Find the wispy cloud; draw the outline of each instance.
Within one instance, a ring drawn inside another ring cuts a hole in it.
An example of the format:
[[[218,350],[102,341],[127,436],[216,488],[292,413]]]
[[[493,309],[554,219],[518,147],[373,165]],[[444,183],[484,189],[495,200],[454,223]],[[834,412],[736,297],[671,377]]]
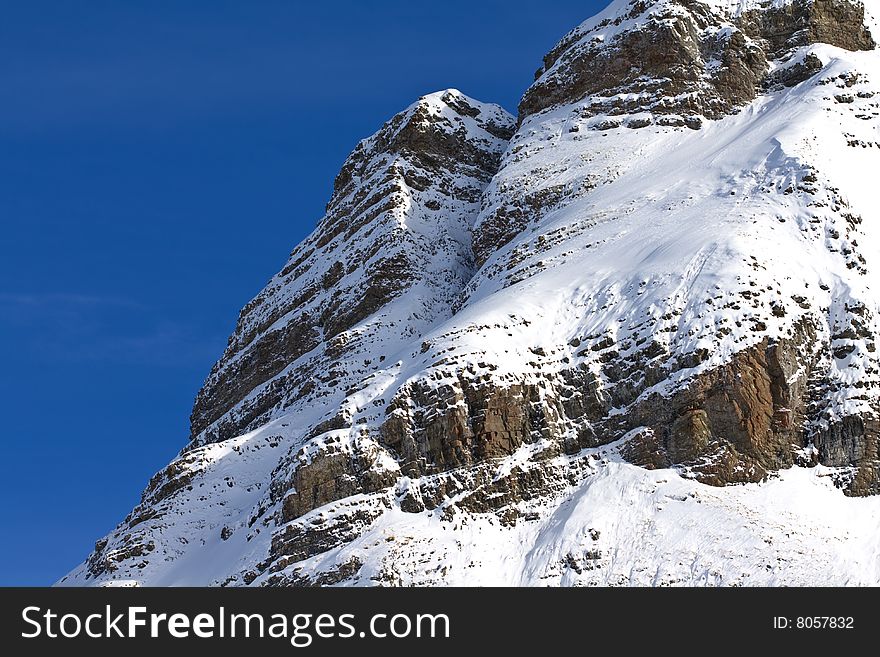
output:
[[[5,349],[17,350],[17,356],[40,360],[71,362],[97,362],[172,367],[207,364],[218,354],[223,338],[217,335],[206,335],[190,322],[165,317],[154,309],[135,300],[112,296],[59,292],[41,294],[0,292],[0,335]]]
[[[0,292],[0,307],[7,306],[26,308],[57,308],[61,306],[92,307],[105,306],[144,309],[143,305],[135,301],[121,297],[105,296],[71,293],[47,293],[43,294],[11,293]]]

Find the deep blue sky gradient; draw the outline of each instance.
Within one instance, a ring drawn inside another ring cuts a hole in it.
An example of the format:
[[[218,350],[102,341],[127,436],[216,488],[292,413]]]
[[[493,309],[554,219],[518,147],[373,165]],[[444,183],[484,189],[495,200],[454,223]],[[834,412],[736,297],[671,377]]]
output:
[[[545,53],[567,31],[608,3],[602,0],[375,2],[208,1],[0,2],[0,272],[0,404],[4,466],[0,484],[0,585],[45,585],[54,582],[85,557],[95,542],[130,511],[149,477],[185,445],[191,402],[231,331],[240,308],[255,295],[320,218],[338,168],[356,143],[422,94],[449,87],[513,110]]]

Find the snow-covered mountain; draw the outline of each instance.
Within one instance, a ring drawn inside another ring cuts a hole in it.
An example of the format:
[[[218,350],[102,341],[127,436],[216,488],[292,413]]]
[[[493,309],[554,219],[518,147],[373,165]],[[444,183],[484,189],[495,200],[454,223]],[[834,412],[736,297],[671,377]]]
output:
[[[342,168],[324,218],[262,292],[243,309],[236,331],[195,402],[190,445],[151,481],[140,504],[62,585],[367,585],[386,584],[657,585],[880,584],[880,351],[880,211],[873,186],[880,161],[880,22],[858,0],[617,0],[568,34],[547,56],[515,119],[452,89],[423,97],[357,146]]]

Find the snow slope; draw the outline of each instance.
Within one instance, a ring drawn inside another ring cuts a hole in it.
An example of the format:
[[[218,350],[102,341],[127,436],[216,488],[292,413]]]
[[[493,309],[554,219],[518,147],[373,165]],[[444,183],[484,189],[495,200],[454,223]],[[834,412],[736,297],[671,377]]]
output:
[[[528,507],[527,518],[513,527],[503,526],[495,516],[478,515],[443,522],[433,513],[415,515],[392,510],[352,543],[300,563],[295,567],[305,574],[318,573],[356,558],[364,564],[353,584],[488,586],[774,586],[877,585],[880,581],[880,539],[876,531],[880,517],[880,501],[876,498],[854,500],[843,497],[822,470],[791,469],[767,483],[719,489],[684,479],[672,470],[648,471],[621,461],[612,449],[596,453],[590,460],[591,475],[553,501]]]
[[[825,468],[787,470],[765,483],[716,489],[682,477],[674,470],[649,471],[622,461],[614,444],[582,455],[588,473],[580,484],[568,487],[558,495],[527,506],[522,520],[512,527],[490,514],[462,514],[450,520],[438,511],[413,514],[392,508],[352,542],[298,563],[292,570],[303,576],[321,574],[354,560],[363,564],[355,578],[344,585],[573,586],[772,586],[879,585],[880,581],[880,498],[853,499],[842,496]],[[186,500],[187,514],[178,514],[160,533],[161,546],[141,568],[131,568],[116,576],[88,579],[83,565],[58,584],[183,586],[224,584],[230,572],[250,567],[265,555],[269,530],[259,524],[247,530],[247,513],[238,514],[232,509],[250,509],[260,495],[259,479],[278,451],[264,437],[269,430],[203,449],[212,462],[195,494]],[[306,521],[338,512],[340,504],[314,511]],[[237,530],[229,540],[219,538],[223,526]],[[234,487],[226,486],[223,477],[234,477]]]
[[[493,254],[469,284],[465,310],[430,335],[455,336],[470,320],[475,325],[514,309],[517,320],[455,340],[456,354],[474,350],[497,357],[491,362],[519,364],[532,346],[553,347],[590,334],[597,345],[608,335],[617,343],[659,338],[675,358],[706,348],[709,356],[699,366],[683,370],[659,384],[666,389],[729,360],[732,354],[771,336],[789,335],[804,315],[811,315],[824,332],[818,339],[825,342],[847,321],[847,306],[864,305],[870,309],[872,334],[876,334],[879,233],[872,218],[877,212],[870,178],[880,165],[880,133],[873,81],[880,75],[876,53],[850,53],[825,46],[809,48],[827,64],[818,77],[795,88],[761,97],[737,115],[705,124],[699,132],[654,126],[638,129],[590,130],[606,117],[579,120],[570,106],[526,119],[485,195],[491,203],[511,203],[511,190],[563,189],[558,205]],[[877,355],[866,342],[839,340],[856,348],[849,357],[827,362],[840,387],[829,401],[841,415],[862,410],[877,400]],[[838,82],[853,71],[871,71],[850,88]],[[848,383],[872,381],[870,395],[851,390]],[[846,213],[867,218],[854,228],[847,225]],[[834,97],[845,91],[857,100],[841,104]],[[500,340],[504,332],[513,332],[515,340]],[[817,177],[815,188],[803,180]],[[866,247],[855,252],[853,241]]]

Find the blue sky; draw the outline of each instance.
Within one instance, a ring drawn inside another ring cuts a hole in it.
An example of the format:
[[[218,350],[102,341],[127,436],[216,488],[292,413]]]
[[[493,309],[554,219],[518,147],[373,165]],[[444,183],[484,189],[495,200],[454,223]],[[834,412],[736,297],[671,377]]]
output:
[[[422,94],[449,87],[513,110],[543,56],[563,34],[606,4],[601,0],[377,2],[212,1],[32,2],[4,3],[0,33],[0,269],[0,398],[5,466],[0,482],[0,585],[49,585],[86,557],[94,543],[130,511],[149,477],[185,445],[191,401],[224,345],[242,305],[254,296],[321,216],[339,166],[356,143]]]

